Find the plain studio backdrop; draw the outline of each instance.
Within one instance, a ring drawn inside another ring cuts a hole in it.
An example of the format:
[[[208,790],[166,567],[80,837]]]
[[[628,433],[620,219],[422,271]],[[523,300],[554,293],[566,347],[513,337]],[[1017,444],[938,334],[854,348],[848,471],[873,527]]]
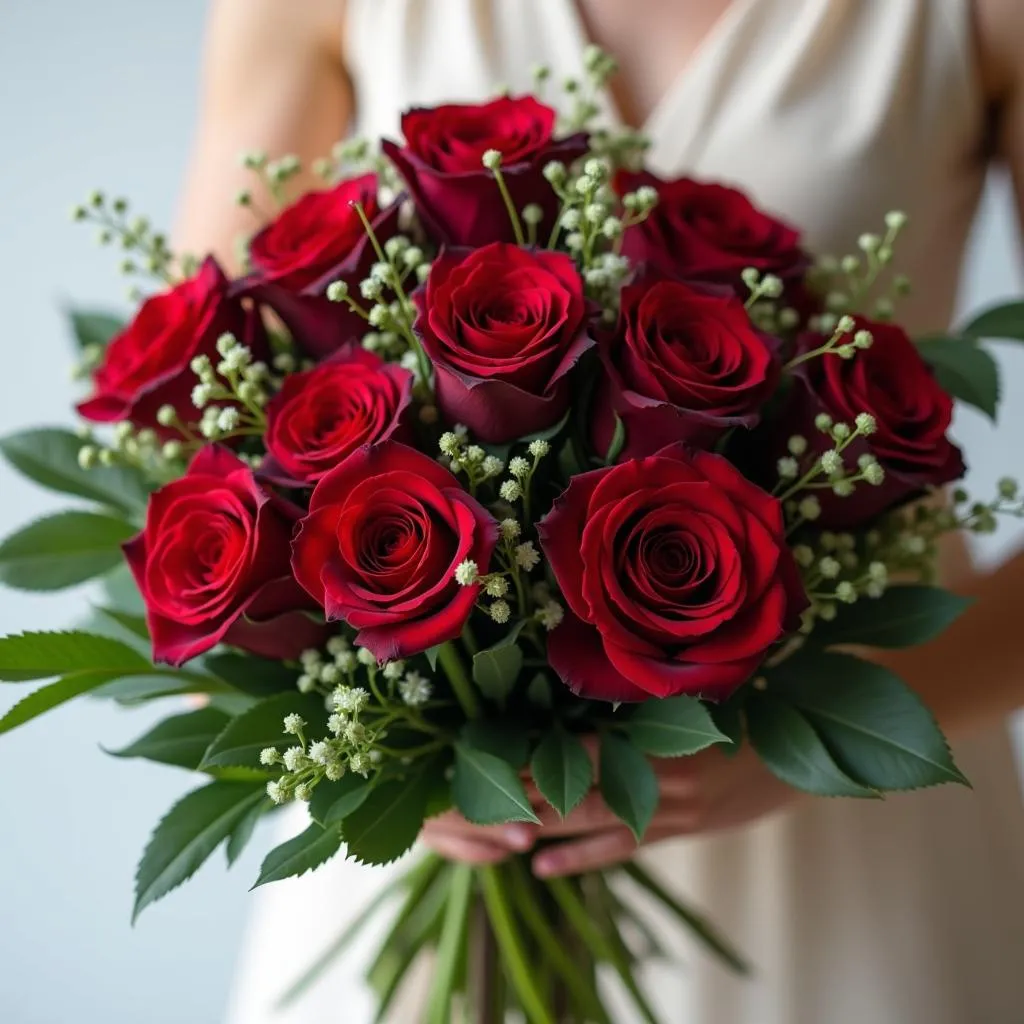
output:
[[[222,1012],[262,843],[259,837],[229,875],[219,851],[192,882],[145,912],[134,930],[129,925],[135,863],[157,819],[194,781],[176,769],[111,759],[99,747],[115,748],[142,732],[157,714],[124,712],[104,703],[84,701],[0,740],[0,1022],[14,1024],[216,1024]],[[61,307],[65,302],[127,310],[115,252],[94,247],[91,228],[70,224],[68,210],[94,187],[130,197],[135,210],[169,226],[192,127],[204,2],[140,3],[135,0],[0,0],[0,296],[3,366],[0,376],[0,434],[31,425],[71,423],[69,408],[78,391],[69,378],[72,348]],[[960,416],[957,429],[973,468],[969,484],[981,495],[989,495],[1000,473],[1024,471],[1019,439],[1024,435],[1024,347],[1001,346],[998,353],[1006,380],[1002,422],[997,431],[973,413]],[[1019,292],[1021,281],[1015,223],[1004,180],[992,181],[973,242],[961,307],[964,312]],[[72,624],[91,595],[83,589],[46,597],[0,591],[0,633]],[[63,503],[17,477],[0,465],[0,536]],[[1009,524],[981,553],[992,559],[1021,539]],[[10,686],[0,694],[0,713],[25,690]]]

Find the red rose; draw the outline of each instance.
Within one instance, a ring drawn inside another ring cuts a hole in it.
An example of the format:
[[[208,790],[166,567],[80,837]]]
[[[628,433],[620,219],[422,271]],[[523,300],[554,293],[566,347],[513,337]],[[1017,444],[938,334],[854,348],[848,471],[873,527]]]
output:
[[[311,485],[362,445],[388,439],[398,427],[402,414],[411,401],[413,374],[395,365],[385,363],[376,356],[357,346],[349,346],[311,370],[287,376],[280,391],[267,405],[267,425],[265,440],[268,456],[261,468],[261,476],[290,485]]]
[[[484,573],[497,540],[497,524],[481,505],[464,490],[452,474],[426,455],[391,440],[362,448],[320,479],[311,497],[310,508],[293,543],[292,564],[296,578],[325,611],[328,620],[342,620],[360,631],[355,640],[382,661],[409,656],[457,637],[472,611],[480,586],[461,586],[454,578],[455,569],[464,559],[474,560]]]
[[[426,286],[415,295],[419,313],[416,328],[435,369],[435,384],[439,407],[449,422],[463,423],[481,440],[500,444],[548,428],[561,419],[569,404],[569,374],[583,353],[595,343],[586,333],[587,310],[582,282],[569,256],[544,250],[526,250],[504,243],[494,243],[467,254],[442,253],[433,264]]]
[[[237,299],[230,297],[228,281],[215,261],[209,257],[195,276],[145,301],[132,323],[109,343],[103,363],[94,373],[94,394],[78,405],[78,411],[85,419],[102,423],[129,420],[137,426],[157,429],[163,437],[177,434],[157,425],[156,415],[161,405],[172,405],[186,423],[198,418],[190,397],[197,380],[189,365],[196,356],[205,355],[217,363],[216,341],[228,331],[252,349],[257,360],[265,356],[266,340],[256,315],[246,311]]]
[[[742,302],[728,290],[664,280],[627,286],[622,292],[618,327],[601,342],[606,378],[595,402],[595,448],[602,453],[608,450],[614,431],[613,410],[623,419],[627,437],[622,459],[647,455],[679,440],[701,448],[711,447],[726,430],[736,426],[751,427],[758,421],[761,408],[776,388],[779,372],[775,341],[754,328]]]
[[[860,456],[874,455],[885,474],[878,487],[862,480],[850,495],[842,498],[826,488],[813,491],[823,507],[819,525],[840,528],[858,526],[932,486],[940,486],[963,477],[965,469],[962,453],[947,436],[953,413],[953,399],[942,389],[907,334],[897,326],[854,317],[854,331],[869,330],[874,344],[847,360],[832,352],[814,357],[796,367],[797,382],[782,434],[801,434],[811,443],[808,460],[835,446],[813,423],[820,412],[853,427],[859,414],[866,413],[874,418],[875,432],[867,437],[857,437],[842,453],[848,474],[855,474]],[[828,340],[818,335],[802,336],[798,352],[805,353],[821,347]]]
[[[548,636],[548,657],[553,668],[573,692],[590,699],[632,701],[683,694],[722,698],[752,676],[772,646],[796,627],[807,602],[796,565],[787,547],[780,503],[749,482],[724,458],[704,452],[689,453],[679,444],[650,457],[576,476],[539,526],[540,541],[568,606],[562,623]]]
[[[289,564],[289,544],[295,518],[293,511],[260,488],[248,467],[226,449],[212,446],[199,451],[185,476],[168,484],[151,496],[143,531],[124,546],[125,555],[146,606],[154,660],[180,665],[224,641],[270,658],[296,657],[302,650],[322,642],[324,631],[300,609],[314,607],[293,579]]]
[[[623,173],[616,181],[617,190],[623,194],[650,185],[658,190],[659,201],[645,221],[625,231],[622,253],[638,264],[646,264],[668,276],[724,284],[747,291],[741,280],[742,271],[749,267],[778,276],[785,282],[800,283],[809,263],[796,230],[756,208],[742,192],[717,184],[703,183],[687,178],[664,181],[649,173]]]
[[[324,297],[329,284],[337,280],[345,281],[354,295],[377,257],[354,204],[360,201],[380,243],[389,239],[398,231],[398,204],[381,210],[378,204],[376,178],[373,174],[343,181],[332,189],[306,193],[253,238],[249,250],[254,272],[239,288],[274,309],[304,350],[320,359],[365,332],[366,324],[343,303],[331,303]]]
[[[561,203],[542,171],[550,160],[569,164],[587,152],[587,135],[577,134],[558,141],[553,138],[557,112],[528,96],[515,98],[503,97],[484,104],[441,106],[429,109],[414,109],[403,115],[401,128],[407,144],[403,148],[387,140],[382,147],[404,179],[426,229],[437,241],[462,246],[480,246],[497,240],[514,241],[510,217],[492,173],[482,166],[483,154],[492,149],[502,153],[501,171],[517,212],[534,203],[544,211],[537,235],[542,239],[552,228]]]

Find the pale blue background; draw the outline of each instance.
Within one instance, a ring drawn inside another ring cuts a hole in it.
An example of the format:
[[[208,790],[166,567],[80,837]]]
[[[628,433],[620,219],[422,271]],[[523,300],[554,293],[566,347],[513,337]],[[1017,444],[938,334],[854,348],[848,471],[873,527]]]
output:
[[[254,850],[226,877],[219,854],[190,885],[147,911],[134,931],[129,926],[132,874],[138,856],[157,817],[189,784],[183,772],[107,758],[97,745],[116,746],[146,728],[144,717],[85,702],[0,741],[0,1020],[5,1024],[216,1024],[221,1015],[258,858]],[[0,327],[4,360],[0,372],[0,434],[28,424],[65,422],[74,391],[66,373],[69,346],[58,308],[63,299],[118,305],[122,294],[112,254],[93,247],[90,230],[69,224],[66,210],[96,185],[127,195],[158,224],[169,224],[191,129],[204,2],[196,0],[157,3],[132,0],[0,0]],[[1003,428],[996,434],[977,417],[964,416],[960,425],[980,490],[1008,468],[1024,471],[1024,348],[1001,353],[1008,388]],[[996,182],[984,207],[967,280],[965,308],[1014,293],[1020,286],[1013,223],[1003,183]],[[79,613],[85,594],[75,592],[45,599],[0,591],[0,632],[62,626]],[[0,535],[61,503],[0,467]],[[0,692],[0,710],[13,702],[13,692]]]

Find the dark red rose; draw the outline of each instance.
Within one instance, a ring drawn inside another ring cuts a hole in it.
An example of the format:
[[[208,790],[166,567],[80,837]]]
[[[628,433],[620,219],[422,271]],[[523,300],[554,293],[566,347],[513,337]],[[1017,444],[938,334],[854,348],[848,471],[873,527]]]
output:
[[[582,354],[594,344],[586,331],[587,310],[582,282],[569,256],[544,250],[525,250],[506,243],[495,243],[469,253],[443,252],[433,264],[426,286],[415,295],[419,314],[416,326],[424,348],[433,363],[438,404],[447,421],[465,424],[479,440],[501,444],[545,429],[559,422],[569,404],[570,373]]]
[[[325,633],[303,610],[316,608],[292,577],[289,563],[290,543],[296,512],[260,488],[248,467],[225,448],[211,446],[199,451],[185,476],[168,484],[151,496],[144,530],[123,547],[146,607],[154,660],[179,666],[223,641],[269,658],[289,658],[322,641]]]
[[[668,276],[729,285],[746,293],[740,277],[748,266],[777,276],[795,287],[810,264],[797,231],[755,207],[742,192],[717,184],[703,183],[686,177],[668,181],[646,173],[622,173],[616,180],[616,189],[623,194],[644,186],[654,186],[660,199],[648,218],[625,232],[622,253],[638,264],[645,264]]]
[[[567,604],[564,620],[548,636],[548,657],[553,668],[574,693],[587,698],[611,701],[635,701],[684,694],[723,698],[752,676],[772,646],[796,627],[807,602],[798,571],[786,543],[781,504],[748,481],[725,458],[676,445],[653,456],[577,476],[539,525],[540,541]]]
[[[758,420],[761,408],[774,391],[780,375],[776,341],[754,328],[742,302],[728,289],[662,280],[647,281],[622,289],[618,327],[600,340],[606,376],[594,405],[595,447],[600,454],[608,450],[614,431],[614,412],[621,417],[627,434],[622,459],[650,454],[681,440],[695,447],[709,448],[732,426],[752,427]]]
[[[265,440],[268,456],[261,468],[261,476],[290,485],[312,485],[359,447],[389,438],[399,426],[402,415],[411,400],[413,374],[354,345],[347,347],[313,369],[285,377],[281,390],[267,405],[267,425]]]
[[[382,661],[409,656],[459,636],[478,596],[479,585],[461,586],[454,578],[455,569],[465,559],[473,560],[484,573],[497,540],[497,524],[478,502],[467,493],[451,473],[424,454],[391,440],[360,449],[320,479],[311,497],[310,508],[293,543],[292,564],[296,578],[324,610],[329,620],[342,620],[360,631],[355,640]]]
[[[283,211],[251,241],[250,253],[255,272],[239,285],[240,290],[272,308],[291,331],[302,349],[317,358],[322,358],[366,332],[366,323],[344,303],[330,303],[325,296],[328,285],[337,280],[344,281],[357,298],[359,283],[367,276],[377,256],[354,205],[360,201],[381,244],[398,232],[399,208],[397,202],[382,210],[378,203],[376,177],[371,174],[341,182],[332,189],[307,193]]]
[[[78,405],[78,411],[85,419],[102,423],[129,420],[138,427],[155,428],[163,437],[177,434],[159,426],[155,417],[161,405],[173,405],[184,422],[194,422],[198,417],[190,395],[198,380],[189,365],[196,356],[205,355],[217,363],[216,341],[228,331],[252,349],[257,360],[266,355],[266,339],[257,315],[246,310],[240,301],[229,296],[228,281],[215,261],[209,257],[195,276],[145,301],[132,323],[109,343],[102,365],[94,373],[94,394]]]
[[[547,163],[556,159],[568,165],[587,152],[587,135],[577,134],[557,141],[553,137],[557,112],[529,97],[503,97],[484,104],[454,105],[414,109],[403,115],[401,128],[406,142],[404,148],[385,140],[382,148],[403,177],[425,228],[436,241],[454,245],[479,246],[498,240],[514,241],[512,223],[492,172],[482,166],[483,154],[492,149],[502,153],[501,171],[517,212],[534,203],[544,211],[537,238],[551,231],[561,203],[542,172]]]
[[[832,441],[815,427],[814,420],[821,412],[853,428],[858,414],[867,413],[874,419],[876,431],[868,437],[857,437],[842,453],[848,473],[856,473],[860,456],[873,454],[885,473],[880,486],[858,481],[851,495],[842,498],[826,488],[813,491],[823,507],[819,525],[840,528],[859,526],[892,507],[917,495],[930,486],[939,486],[961,478],[966,470],[961,452],[947,436],[953,413],[953,399],[942,389],[907,334],[897,326],[854,317],[854,332],[869,330],[874,344],[847,360],[834,353],[813,357],[795,368],[798,381],[780,435],[801,434],[811,443],[808,460],[835,446]],[[827,339],[818,335],[804,335],[797,351],[807,353],[823,346]]]

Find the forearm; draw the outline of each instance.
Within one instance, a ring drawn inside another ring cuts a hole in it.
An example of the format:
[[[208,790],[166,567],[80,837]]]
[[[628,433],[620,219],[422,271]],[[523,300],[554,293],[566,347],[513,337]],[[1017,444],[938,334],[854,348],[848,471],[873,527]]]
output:
[[[955,740],[998,722],[1024,704],[1024,549],[989,575],[966,571],[962,547],[950,552],[951,571],[945,573],[948,587],[976,601],[946,632],[929,644],[896,652],[886,652],[881,659],[922,696],[947,734]]]

